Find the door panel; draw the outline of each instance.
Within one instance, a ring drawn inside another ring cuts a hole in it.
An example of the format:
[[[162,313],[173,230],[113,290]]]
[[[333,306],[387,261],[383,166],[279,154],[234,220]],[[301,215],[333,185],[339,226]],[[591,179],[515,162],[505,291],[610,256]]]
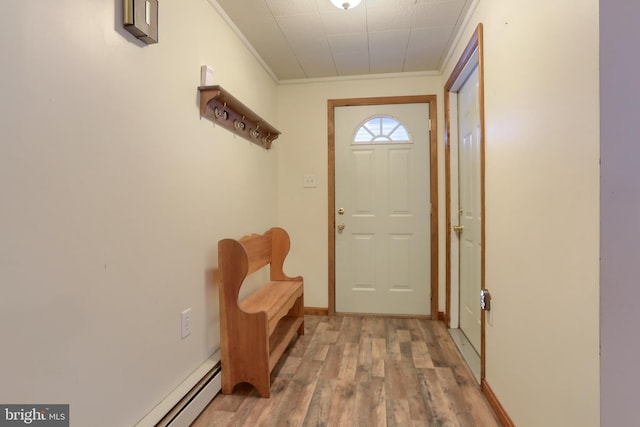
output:
[[[480,136],[480,126],[478,80],[477,66],[462,86],[459,92],[459,145],[458,149],[459,163],[459,224],[464,227],[459,234],[460,266],[459,274],[460,286],[460,327],[478,353],[480,353],[481,333],[481,312],[480,308],[481,272],[481,198],[480,149],[481,145]]]
[[[411,150],[407,149],[389,149],[389,213],[393,215],[410,214],[410,205],[411,197],[410,193],[411,183]]]
[[[336,225],[344,224],[344,230],[336,230],[335,240],[336,290],[336,311],[348,313],[410,314],[429,315],[431,310],[430,240],[429,130],[428,126],[429,103],[338,107],[335,114],[335,209],[344,208],[344,215],[336,214]],[[358,128],[372,117],[379,115],[393,116],[402,123],[413,137],[411,142],[354,143],[354,136]]]
[[[375,176],[375,152],[372,150],[361,150],[352,152],[352,163],[353,179],[355,194],[355,213],[362,215],[373,215],[374,209],[374,196],[375,184],[374,180]]]

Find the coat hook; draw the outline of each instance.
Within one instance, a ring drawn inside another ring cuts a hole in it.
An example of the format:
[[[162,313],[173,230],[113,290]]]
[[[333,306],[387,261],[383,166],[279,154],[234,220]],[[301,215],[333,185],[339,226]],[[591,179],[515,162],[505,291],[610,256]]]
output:
[[[214,114],[217,119],[221,119],[226,120],[228,119],[228,113],[226,110],[226,101],[223,105],[222,110],[221,110],[217,107],[214,108]]]

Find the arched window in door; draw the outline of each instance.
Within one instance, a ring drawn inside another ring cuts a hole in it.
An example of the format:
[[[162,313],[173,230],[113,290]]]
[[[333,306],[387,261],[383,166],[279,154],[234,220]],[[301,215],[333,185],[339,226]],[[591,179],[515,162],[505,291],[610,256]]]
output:
[[[396,119],[390,116],[378,115],[370,118],[360,125],[356,131],[353,140],[353,144],[375,144],[398,143],[413,143],[412,139],[405,126]]]

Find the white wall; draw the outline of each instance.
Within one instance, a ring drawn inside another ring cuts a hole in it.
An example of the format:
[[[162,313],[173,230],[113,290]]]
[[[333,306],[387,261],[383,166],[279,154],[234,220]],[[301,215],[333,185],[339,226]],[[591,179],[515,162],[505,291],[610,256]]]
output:
[[[428,94],[437,94],[439,140],[442,140],[443,119],[442,112],[442,98],[443,84],[440,76],[417,75],[405,77],[389,76],[385,77],[342,80],[323,80],[279,86],[279,119],[282,143],[277,148],[279,158],[278,219],[290,233],[294,248],[287,260],[287,271],[291,274],[303,274],[305,279],[305,306],[328,308],[328,156],[327,101],[331,99]],[[318,188],[303,188],[303,178],[304,174],[316,174]],[[441,262],[440,272],[442,277],[439,282],[444,286],[444,239],[440,248]],[[444,233],[444,203],[440,202],[441,233]],[[439,148],[439,163],[443,165],[444,151]],[[444,182],[443,167],[439,167],[440,175],[439,181]],[[444,289],[440,292],[441,306],[444,307]]]
[[[638,409],[637,388],[640,381],[640,370],[638,366],[640,343],[638,328],[640,324],[640,311],[636,309],[640,294],[639,280],[640,228],[636,223],[640,213],[640,145],[637,140],[637,126],[640,115],[640,87],[635,80],[640,61],[635,53],[640,42],[640,28],[636,25],[640,4],[636,2],[607,0],[600,2],[600,30],[601,156],[601,353],[601,425],[607,427],[636,425],[638,421]]]
[[[216,271],[218,239],[266,229],[276,223],[277,155],[249,143],[199,117],[197,94],[200,64],[213,65],[217,82],[277,126],[276,85],[235,37],[206,0],[160,2],[159,45],[145,46],[121,28],[121,1],[63,0],[52,2],[7,2],[0,16],[0,54],[2,58],[0,98],[0,335],[2,342],[0,370],[0,403],[70,403],[73,426],[132,426],[219,347]],[[179,320],[181,310],[192,306],[192,335],[181,341]]]
[[[599,186],[598,5],[596,0],[537,1],[480,0],[444,73],[447,78],[479,21],[484,24],[486,141],[486,283],[493,295],[493,326],[488,326],[486,337],[487,381],[518,427],[559,426],[599,426],[598,324],[599,274]]]

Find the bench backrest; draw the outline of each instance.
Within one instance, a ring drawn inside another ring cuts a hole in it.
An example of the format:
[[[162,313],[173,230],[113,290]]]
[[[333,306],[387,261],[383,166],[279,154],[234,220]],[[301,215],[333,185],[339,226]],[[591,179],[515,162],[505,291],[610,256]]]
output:
[[[283,272],[283,263],[290,249],[290,239],[285,229],[275,227],[270,229],[262,235],[255,234],[243,237],[239,240],[231,239],[222,239],[218,245],[219,253],[220,285],[227,297],[237,300],[240,288],[246,276],[270,264],[270,281],[290,279]]]

